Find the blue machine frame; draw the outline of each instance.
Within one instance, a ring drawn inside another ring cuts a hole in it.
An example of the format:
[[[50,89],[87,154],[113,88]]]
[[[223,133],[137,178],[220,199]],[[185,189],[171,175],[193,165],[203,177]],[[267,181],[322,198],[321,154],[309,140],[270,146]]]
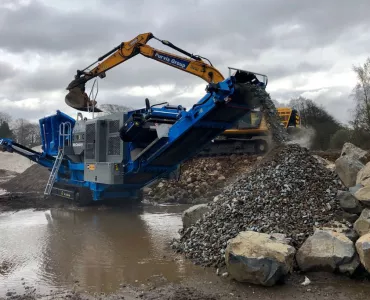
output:
[[[137,147],[135,141],[129,142],[124,142],[124,156],[121,163],[123,171],[123,184],[108,185],[84,180],[84,162],[74,162],[64,157],[56,177],[56,182],[71,187],[85,187],[91,190],[93,200],[114,198],[137,197],[141,188],[160,178],[164,178],[177,169],[180,164],[201,150],[202,146],[210,141],[225,130],[231,128],[235,122],[249,110],[260,105],[259,101],[253,98],[251,93],[241,96],[240,88],[235,81],[235,77],[231,76],[220,83],[207,85],[206,93],[188,112],[180,106],[169,108],[165,106],[159,107],[153,107],[131,111],[127,113],[127,117],[130,121],[126,124],[127,132],[140,125],[130,116],[140,115],[142,119],[153,118],[164,118],[174,120],[166,135],[157,139],[138,159],[130,156],[131,151]],[[21,145],[10,139],[0,139],[0,150],[18,153],[51,170],[56,159],[60,145],[60,126],[64,123],[69,123],[73,129],[77,121],[59,110],[55,114],[39,120],[42,148],[42,152],[37,152]],[[136,178],[145,178],[142,180],[135,181]]]

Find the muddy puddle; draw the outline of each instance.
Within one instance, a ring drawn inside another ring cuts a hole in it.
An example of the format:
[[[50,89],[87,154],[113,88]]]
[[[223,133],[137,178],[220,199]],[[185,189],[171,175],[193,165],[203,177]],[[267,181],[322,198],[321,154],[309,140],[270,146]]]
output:
[[[52,209],[44,211],[25,210],[0,214],[0,262],[3,266],[0,272],[0,297],[5,295],[7,291],[23,292],[25,287],[32,286],[37,286],[37,290],[42,293],[67,289],[71,289],[77,281],[81,289],[89,293],[100,292],[110,293],[118,290],[121,284],[138,284],[145,283],[149,280],[165,280],[177,283],[190,276],[205,273],[204,269],[194,265],[169,249],[168,242],[178,235],[178,231],[181,227],[181,212],[189,206],[145,206],[133,208],[101,208],[96,207],[82,210],[74,210]]]

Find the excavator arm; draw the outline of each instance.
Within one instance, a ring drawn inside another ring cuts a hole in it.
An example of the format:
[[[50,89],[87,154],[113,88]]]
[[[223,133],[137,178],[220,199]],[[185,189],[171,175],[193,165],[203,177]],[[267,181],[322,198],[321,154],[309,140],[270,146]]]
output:
[[[97,103],[92,103],[85,91],[85,84],[90,80],[96,77],[104,78],[107,71],[139,54],[183,71],[199,77],[209,83],[217,84],[225,79],[223,75],[210,63],[205,62],[200,56],[192,54],[174,45],[168,41],[157,39],[151,32],[140,34],[130,41],[122,43],[108,52],[83,70],[78,70],[74,80],[68,86],[69,93],[66,95],[65,100],[68,105],[79,110],[86,111],[88,106],[94,105]],[[249,82],[255,84],[261,83],[257,78],[255,73],[239,70],[238,69],[235,75],[240,82]],[[187,56],[183,57],[166,52],[162,50],[156,49],[146,44],[153,38],[159,41],[163,44]],[[97,63],[100,63],[90,71],[85,71]],[[101,111],[95,108],[95,111]]]
[[[104,78],[107,71],[139,54],[202,78],[209,83],[216,83],[224,80],[223,75],[215,68],[211,65],[203,61],[200,57],[189,53],[179,48],[167,41],[156,38],[151,32],[141,34],[128,42],[124,42],[99,58],[98,60],[83,70],[78,70],[74,80],[67,87],[68,93],[65,99],[67,104],[75,109],[84,110],[90,101],[85,91],[85,83],[96,77]],[[154,48],[146,44],[153,38],[168,46],[186,55],[191,58],[182,57],[160,50]],[[85,71],[97,62],[101,63],[90,71]]]
[[[90,100],[85,92],[85,83],[98,76],[103,79],[106,75],[105,72],[139,54],[170,66],[197,76],[203,79],[208,83],[217,83],[225,79],[223,75],[215,68],[201,59],[201,57],[191,54],[179,48],[167,41],[156,38],[151,32],[141,34],[128,42],[124,42],[99,58],[98,60],[83,70],[78,70],[74,80],[67,87],[68,93],[65,99],[67,104],[75,109],[84,110],[89,104]],[[170,47],[188,56],[189,58],[179,56],[151,47],[146,43],[153,38],[158,40],[165,45]],[[90,71],[85,71],[98,62],[101,63]]]

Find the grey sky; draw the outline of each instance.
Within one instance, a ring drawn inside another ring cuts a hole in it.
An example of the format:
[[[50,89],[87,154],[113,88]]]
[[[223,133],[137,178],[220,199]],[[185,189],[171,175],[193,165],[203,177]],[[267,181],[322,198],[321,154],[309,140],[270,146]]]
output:
[[[226,77],[228,65],[267,74],[269,78],[268,91],[272,97],[282,103],[289,101],[291,97],[304,96],[324,105],[339,121],[348,122],[353,101],[349,95],[355,84],[355,77],[351,65],[364,63],[370,44],[368,30],[370,23],[368,16],[370,5],[369,0],[357,0],[353,2],[342,0],[308,1],[284,0],[262,0],[258,1],[240,0],[227,1],[213,0],[196,1],[144,0],[0,0],[0,111],[9,111],[14,118],[23,117],[35,120],[58,109],[75,114],[64,102],[65,88],[72,79],[77,69],[81,69],[123,41],[127,41],[144,32],[151,32],[157,37],[168,40],[192,53],[207,57]],[[107,77],[99,82],[98,102],[121,104],[134,107],[143,107],[146,96],[154,101],[167,101],[188,106],[198,101],[204,91],[206,83],[200,79],[144,57],[139,56],[107,72]],[[156,48],[174,52],[153,39],[149,44]]]

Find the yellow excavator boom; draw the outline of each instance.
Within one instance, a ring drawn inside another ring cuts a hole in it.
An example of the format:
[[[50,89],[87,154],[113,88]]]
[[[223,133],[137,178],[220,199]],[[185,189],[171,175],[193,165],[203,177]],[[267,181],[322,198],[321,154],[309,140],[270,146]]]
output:
[[[90,100],[85,92],[85,83],[90,80],[98,76],[103,79],[106,75],[105,72],[139,54],[178,69],[194,75],[200,77],[208,83],[217,83],[225,79],[223,75],[215,68],[210,64],[203,61],[201,57],[189,53],[179,48],[167,41],[156,38],[151,32],[140,34],[130,41],[122,43],[101,57],[95,62],[83,70],[78,70],[74,80],[67,87],[68,93],[65,100],[68,105],[80,110],[84,110]],[[164,44],[184,54],[190,58],[178,56],[152,47],[146,43],[153,38],[158,40]],[[90,71],[85,71],[97,62],[101,62],[97,66]]]

